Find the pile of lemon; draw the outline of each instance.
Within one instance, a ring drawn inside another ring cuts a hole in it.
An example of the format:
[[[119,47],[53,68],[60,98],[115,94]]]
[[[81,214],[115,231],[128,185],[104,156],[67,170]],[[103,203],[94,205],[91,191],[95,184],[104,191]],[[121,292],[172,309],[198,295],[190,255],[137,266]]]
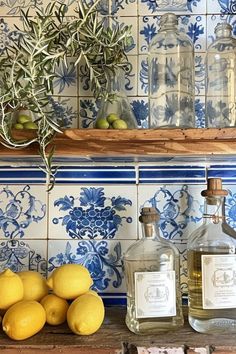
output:
[[[76,264],[66,264],[55,269],[50,277],[46,280],[39,272],[29,271],[15,273],[8,269],[0,273],[0,313],[2,316],[2,326],[3,330],[11,339],[18,340],[26,339],[37,333],[42,329],[46,322],[51,325],[57,325],[61,324],[67,320],[68,325],[72,332],[81,335],[89,335],[97,331],[100,327],[104,319],[104,305],[100,296],[94,291],[89,289],[93,283],[92,279],[89,272],[84,266]]]

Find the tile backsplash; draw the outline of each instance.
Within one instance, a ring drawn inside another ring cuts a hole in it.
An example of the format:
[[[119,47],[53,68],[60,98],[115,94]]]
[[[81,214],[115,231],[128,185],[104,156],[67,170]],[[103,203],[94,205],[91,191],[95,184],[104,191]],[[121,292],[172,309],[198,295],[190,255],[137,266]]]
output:
[[[131,244],[141,236],[141,228],[138,219],[140,208],[144,206],[155,206],[160,214],[160,234],[178,247],[181,258],[181,281],[183,294],[187,294],[186,245],[190,233],[202,223],[203,199],[200,193],[206,186],[207,177],[221,177],[225,188],[229,191],[226,201],[227,221],[232,227],[236,227],[236,164],[194,164],[154,164],[148,163],[140,163],[108,165],[94,164],[60,166],[58,170],[59,178],[53,190],[47,193],[46,184],[36,167],[0,167],[0,271],[9,266],[16,271],[30,269],[39,271],[45,276],[61,265],[67,263],[82,263],[89,269],[94,281],[94,287],[104,298],[107,304],[125,304],[125,285],[122,267],[122,255]]]
[[[46,178],[44,173],[25,157],[25,162],[15,164],[8,159],[3,159],[0,168],[0,271],[7,267],[17,271],[29,269],[40,271],[45,276],[61,264],[74,262],[84,264],[92,274],[95,289],[101,293],[107,304],[124,304],[126,292],[122,267],[122,255],[134,240],[140,238],[141,230],[137,220],[141,206],[155,206],[160,212],[160,235],[175,243],[181,255],[181,281],[183,294],[187,294],[186,269],[186,244],[190,232],[200,225],[202,218],[203,199],[200,194],[201,190],[205,189],[207,177],[222,177],[224,186],[229,192],[226,202],[227,219],[232,227],[236,227],[236,159],[206,160],[178,158],[172,161],[168,157],[150,158],[139,163],[127,158],[94,158],[93,162],[82,158],[61,160],[56,177],[56,185],[50,193],[46,192]],[[167,11],[175,12],[179,17],[179,26],[193,39],[195,52],[196,127],[205,127],[205,89],[204,60],[207,47],[214,37],[214,27],[218,22],[227,21],[233,26],[236,36],[236,0],[101,0],[99,7],[101,13],[125,24],[131,24],[133,39],[126,51],[132,68],[126,79],[126,91],[139,126],[143,128],[148,128],[147,71],[147,49],[151,39],[158,31],[160,15]],[[72,65],[75,58],[70,58],[68,67],[62,66],[56,69],[57,77],[54,83],[54,94],[53,101],[55,113],[65,127],[92,128],[100,103],[94,99],[90,90],[88,74],[82,61],[77,69]],[[0,4],[0,53],[4,52],[9,42],[18,37],[14,25],[21,26],[20,9],[27,10],[33,15],[35,11],[35,1],[12,1],[2,0]],[[68,16],[72,15],[77,1],[64,0],[68,5]],[[47,6],[48,0],[38,1],[39,6]],[[83,0],[90,4],[92,0]]]

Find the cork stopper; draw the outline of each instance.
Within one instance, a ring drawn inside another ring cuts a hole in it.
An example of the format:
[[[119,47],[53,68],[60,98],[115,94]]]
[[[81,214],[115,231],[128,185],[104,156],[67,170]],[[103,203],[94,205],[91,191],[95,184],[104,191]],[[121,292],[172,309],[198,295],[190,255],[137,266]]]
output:
[[[156,222],[159,220],[159,215],[156,209],[157,208],[151,207],[145,207],[141,209],[141,214],[139,218],[139,221],[143,223],[147,223]]]
[[[228,194],[227,190],[222,189],[222,182],[221,178],[209,178],[207,181],[207,190],[203,190],[201,193],[201,195],[205,197],[205,196],[209,197],[212,196],[227,196]]]

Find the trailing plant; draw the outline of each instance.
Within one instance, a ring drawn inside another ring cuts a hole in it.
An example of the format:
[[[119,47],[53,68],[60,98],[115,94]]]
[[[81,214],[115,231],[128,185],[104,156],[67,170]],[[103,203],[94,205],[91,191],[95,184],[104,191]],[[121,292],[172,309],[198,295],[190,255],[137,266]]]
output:
[[[125,70],[129,67],[125,51],[130,39],[130,27],[126,26],[122,27],[118,23],[107,25],[107,19],[98,15],[97,6],[101,0],[96,0],[93,4],[87,5],[82,1],[78,1],[78,8],[73,18],[68,20],[66,16],[67,7],[62,4],[55,2],[47,6],[45,10],[37,9],[36,16],[30,17],[28,12],[22,12],[22,29],[18,28],[18,39],[13,41],[0,58],[1,71],[0,76],[0,129],[1,143],[10,148],[17,149],[26,147],[33,143],[39,143],[39,153],[44,163],[43,168],[50,178],[49,190],[53,187],[57,168],[52,163],[54,147],[48,150],[48,145],[52,143],[55,134],[62,132],[55,115],[50,98],[53,94],[53,81],[56,76],[56,68],[61,64],[67,65],[67,57],[76,57],[75,66],[84,61],[88,72],[94,97],[99,98],[107,96],[108,76],[108,71],[115,71],[118,66]],[[17,140],[12,132],[15,114],[22,107],[27,107],[34,115],[37,128],[35,137],[29,139]]]

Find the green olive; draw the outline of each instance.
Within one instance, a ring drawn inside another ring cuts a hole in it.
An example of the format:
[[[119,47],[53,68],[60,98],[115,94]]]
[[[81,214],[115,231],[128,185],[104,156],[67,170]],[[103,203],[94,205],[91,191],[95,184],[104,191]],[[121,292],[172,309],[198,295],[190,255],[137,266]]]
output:
[[[13,128],[19,130],[24,129],[24,128],[23,124],[17,123],[13,125]]]
[[[107,129],[109,128],[109,124],[107,120],[104,118],[100,118],[96,121],[95,126],[95,128],[100,129]]]
[[[24,129],[37,129],[38,127],[36,123],[32,122],[27,122],[23,124]]]
[[[112,125],[113,128],[116,129],[126,129],[128,128],[127,124],[124,120],[120,119],[118,119],[114,121]]]
[[[118,115],[114,113],[110,113],[107,117],[107,121],[111,124],[115,121],[119,119],[119,116]]]
[[[17,123],[23,124],[27,122],[31,122],[32,120],[30,116],[23,114],[21,115],[19,115],[17,119]]]

